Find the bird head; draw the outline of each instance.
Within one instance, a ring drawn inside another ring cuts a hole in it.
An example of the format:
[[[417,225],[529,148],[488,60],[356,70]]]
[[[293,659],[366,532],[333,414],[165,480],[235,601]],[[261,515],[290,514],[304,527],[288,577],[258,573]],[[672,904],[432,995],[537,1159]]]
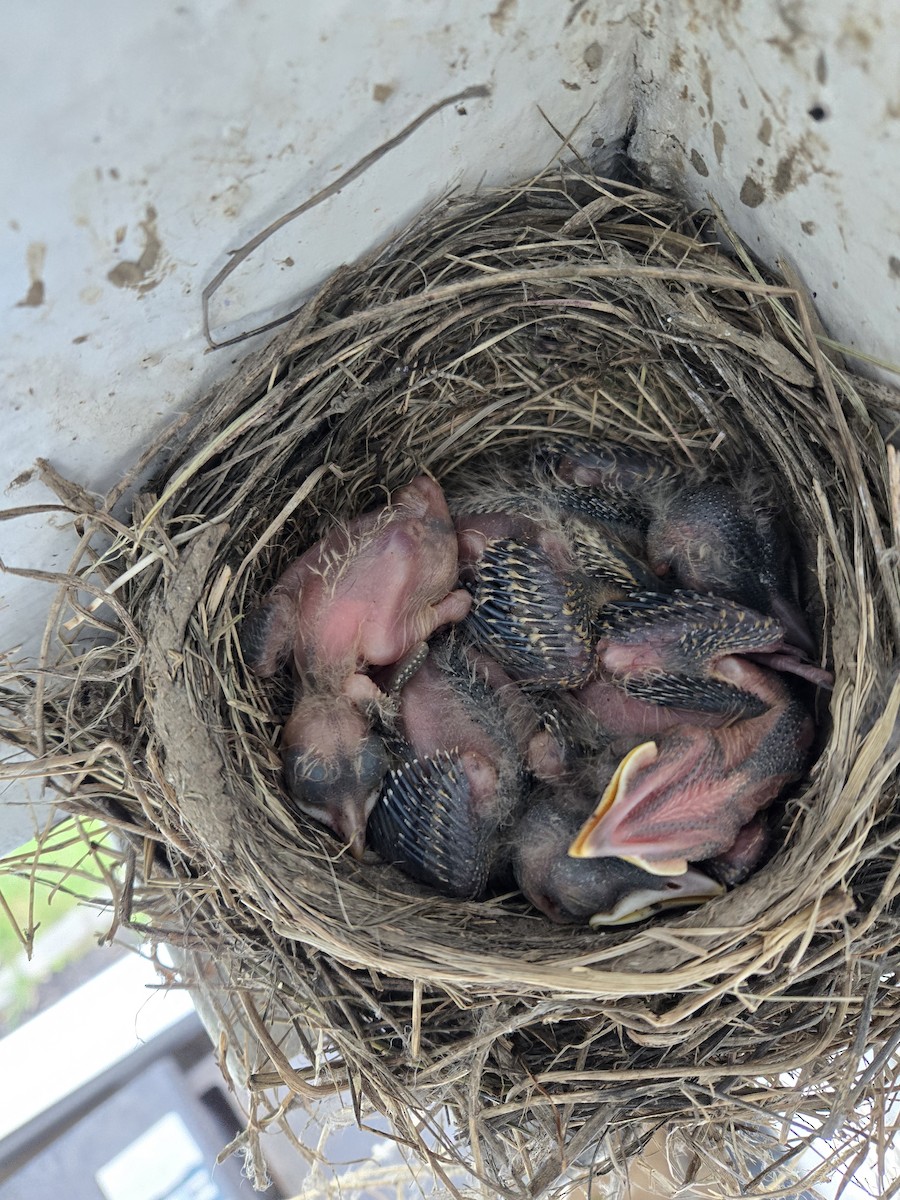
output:
[[[689,868],[682,875],[661,877],[615,857],[585,859],[572,857],[566,852],[580,822],[590,809],[590,801],[583,802],[570,789],[553,789],[537,795],[513,834],[513,868],[519,887],[532,904],[557,923],[587,922],[593,927],[622,925],[636,922],[668,908],[694,904],[721,894],[724,888],[697,869]]]
[[[387,753],[381,738],[373,733],[369,721],[350,699],[344,696],[326,697],[308,694],[296,705],[284,729],[281,746],[285,781],[290,796],[301,811],[330,828],[349,849],[354,858],[361,858],[364,850],[366,825],[388,768]]]
[[[682,875],[687,871],[689,859],[700,862],[732,844],[744,822],[731,814],[728,802],[733,779],[718,764],[713,731],[684,725],[659,741],[642,742],[626,754],[607,783],[594,810],[569,846],[568,853],[573,859],[618,857],[654,875]]]

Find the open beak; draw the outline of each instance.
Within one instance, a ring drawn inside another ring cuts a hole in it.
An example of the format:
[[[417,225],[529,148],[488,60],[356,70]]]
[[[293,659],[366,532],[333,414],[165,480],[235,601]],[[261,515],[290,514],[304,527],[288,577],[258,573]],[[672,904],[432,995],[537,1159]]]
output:
[[[625,847],[615,848],[609,837],[613,823],[620,825],[645,797],[648,790],[645,781],[638,781],[639,774],[656,762],[660,751],[656,742],[645,742],[632,749],[619,763],[596,808],[583,825],[567,851],[570,857],[579,858],[618,857],[637,866],[651,874],[661,876],[682,876],[688,869],[687,859],[680,856],[650,860],[639,852],[630,853]]]

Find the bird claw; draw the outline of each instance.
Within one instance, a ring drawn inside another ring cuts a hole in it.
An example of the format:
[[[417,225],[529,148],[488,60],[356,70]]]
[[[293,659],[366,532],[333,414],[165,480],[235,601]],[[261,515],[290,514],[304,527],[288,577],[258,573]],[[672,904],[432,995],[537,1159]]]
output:
[[[772,670],[794,675],[826,690],[832,690],[835,682],[834,673],[805,660],[803,652],[790,645],[785,645],[779,650],[771,652],[756,652],[745,655],[751,660]]]

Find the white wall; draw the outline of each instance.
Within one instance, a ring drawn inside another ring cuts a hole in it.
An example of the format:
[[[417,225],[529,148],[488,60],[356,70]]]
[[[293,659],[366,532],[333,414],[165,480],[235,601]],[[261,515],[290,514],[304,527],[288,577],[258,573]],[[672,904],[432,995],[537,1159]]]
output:
[[[0,100],[0,299],[2,318],[0,481],[6,506],[37,503],[48,495],[27,473],[38,454],[92,490],[110,486],[156,429],[225,375],[253,343],[209,354],[200,333],[200,293],[234,248],[343,172],[436,100],[474,84],[490,84],[491,97],[444,110],[338,197],[285,228],[232,276],[217,298],[213,318],[232,329],[278,310],[334,267],[372,246],[447,187],[509,182],[550,161],[559,143],[537,106],[585,153],[622,135],[636,107],[635,152],[657,178],[684,188],[699,203],[712,191],[738,231],[769,261],[788,254],[817,293],[822,312],[838,336],[874,355],[894,359],[900,277],[898,8],[894,0],[839,2],[708,0],[549,3],[538,0],[203,0],[127,6],[110,0],[38,0],[5,13]],[[72,543],[70,532],[38,519],[0,525],[0,557],[16,566],[62,567]],[[48,588],[0,575],[0,648],[36,646]],[[8,804],[0,812],[0,852],[31,834],[28,812]],[[828,114],[818,123],[807,114],[817,104]]]
[[[767,0],[751,4],[735,0],[683,0],[646,5],[646,34],[640,42],[638,124],[632,150],[657,179],[683,190],[700,206],[714,194],[734,229],[765,262],[788,261],[798,270],[815,297],[820,316],[834,337],[867,354],[900,365],[900,7],[895,0]],[[882,373],[896,387],[898,376]]]

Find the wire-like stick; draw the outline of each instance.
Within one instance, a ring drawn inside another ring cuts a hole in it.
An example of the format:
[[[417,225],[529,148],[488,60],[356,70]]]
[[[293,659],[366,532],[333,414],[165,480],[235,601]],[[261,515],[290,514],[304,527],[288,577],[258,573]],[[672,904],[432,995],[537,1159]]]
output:
[[[229,261],[214,277],[202,292],[203,331],[209,347],[213,349],[222,348],[239,343],[257,334],[271,330],[285,323],[298,314],[299,308],[243,333],[222,341],[215,341],[211,334],[209,320],[209,302],[220,286],[250,254],[282,227],[326,200],[340,193],[345,187],[405,140],[422,125],[444,108],[470,99],[488,97],[492,90],[486,85],[475,85],[432,104],[393,137],[365,155],[337,179],[293,209],[276,219],[244,245],[231,253]]]

